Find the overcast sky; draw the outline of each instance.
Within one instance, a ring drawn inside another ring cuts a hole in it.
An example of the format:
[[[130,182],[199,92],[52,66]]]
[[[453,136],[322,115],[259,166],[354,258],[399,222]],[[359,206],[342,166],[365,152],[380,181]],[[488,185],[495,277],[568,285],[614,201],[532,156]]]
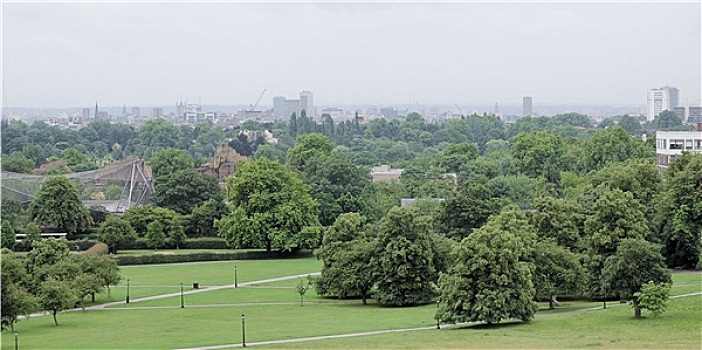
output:
[[[5,1],[2,16],[2,70],[4,106],[13,107],[72,107],[93,105],[97,99],[102,106],[172,105],[181,98],[211,104],[252,104],[266,88],[261,104],[270,105],[274,96],[296,97],[301,90],[312,90],[317,105],[373,103],[378,104],[401,104],[418,101],[424,104],[483,103],[521,103],[522,96],[531,95],[537,102],[562,103],[644,105],[648,89],[669,85],[680,88],[682,101],[699,102],[701,91],[701,10],[699,1],[680,3],[515,3],[511,2],[455,3],[188,3],[16,3]]]

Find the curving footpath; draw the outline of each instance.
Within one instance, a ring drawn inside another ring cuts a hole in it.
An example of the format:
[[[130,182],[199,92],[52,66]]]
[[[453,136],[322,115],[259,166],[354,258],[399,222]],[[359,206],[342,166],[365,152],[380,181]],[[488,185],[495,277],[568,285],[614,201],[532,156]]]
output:
[[[272,345],[290,343],[314,341],[352,337],[376,335],[383,334],[436,329],[436,326],[425,326],[427,327],[409,328],[384,330],[361,332],[343,334],[320,336],[286,339],[257,342],[247,342],[246,347],[250,346],[265,345]],[[245,347],[240,343],[228,344],[178,349],[176,350],[209,350],[233,348],[238,348]],[[593,308],[580,309],[564,312],[541,315],[535,315],[535,317],[547,317],[549,316],[603,309],[603,307],[591,307]],[[446,324],[442,324],[440,329],[460,327],[477,324],[481,322],[468,322],[470,323]],[[698,295],[702,295],[702,292],[696,292],[687,294],[672,296],[668,299],[673,299]],[[612,303],[609,307],[610,308],[629,304]]]

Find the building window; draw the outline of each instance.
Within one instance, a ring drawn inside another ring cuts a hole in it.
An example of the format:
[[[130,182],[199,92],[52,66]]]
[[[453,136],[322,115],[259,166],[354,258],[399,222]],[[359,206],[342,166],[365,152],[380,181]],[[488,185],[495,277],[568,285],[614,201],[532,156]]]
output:
[[[670,140],[670,150],[682,150],[683,148],[684,141],[682,140]]]
[[[702,150],[702,140],[695,140],[695,149],[698,150]]]
[[[685,143],[685,149],[687,150],[691,150],[693,149],[693,145],[692,140],[686,140]]]

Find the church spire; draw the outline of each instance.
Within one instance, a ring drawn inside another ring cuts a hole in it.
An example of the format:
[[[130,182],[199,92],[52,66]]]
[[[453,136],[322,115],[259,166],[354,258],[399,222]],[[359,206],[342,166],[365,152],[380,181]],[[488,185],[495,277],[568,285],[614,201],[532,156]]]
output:
[[[98,117],[98,103],[96,99],[95,112],[94,119],[97,119]]]

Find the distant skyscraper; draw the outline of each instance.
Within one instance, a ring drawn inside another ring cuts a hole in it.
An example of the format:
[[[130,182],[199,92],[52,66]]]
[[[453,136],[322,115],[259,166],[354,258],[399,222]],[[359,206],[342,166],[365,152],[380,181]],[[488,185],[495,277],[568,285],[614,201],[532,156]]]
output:
[[[527,116],[531,116],[532,114],[532,97],[526,96],[524,97],[523,98],[523,112],[522,116],[526,117]]]
[[[286,98],[282,96],[277,96],[273,98],[273,105],[275,117],[278,120],[284,119],[290,115],[286,116],[284,114],[284,109]]]
[[[152,118],[156,118],[163,117],[163,108],[158,107],[154,107],[152,110]]]
[[[305,111],[307,116],[313,119],[317,118],[316,117],[316,112],[313,101],[313,95],[311,91],[304,91],[300,92],[300,109]]]
[[[666,110],[673,111],[675,107],[678,107],[679,91],[677,88],[667,86],[657,89],[650,89],[647,96],[647,120],[651,121],[663,111]]]

